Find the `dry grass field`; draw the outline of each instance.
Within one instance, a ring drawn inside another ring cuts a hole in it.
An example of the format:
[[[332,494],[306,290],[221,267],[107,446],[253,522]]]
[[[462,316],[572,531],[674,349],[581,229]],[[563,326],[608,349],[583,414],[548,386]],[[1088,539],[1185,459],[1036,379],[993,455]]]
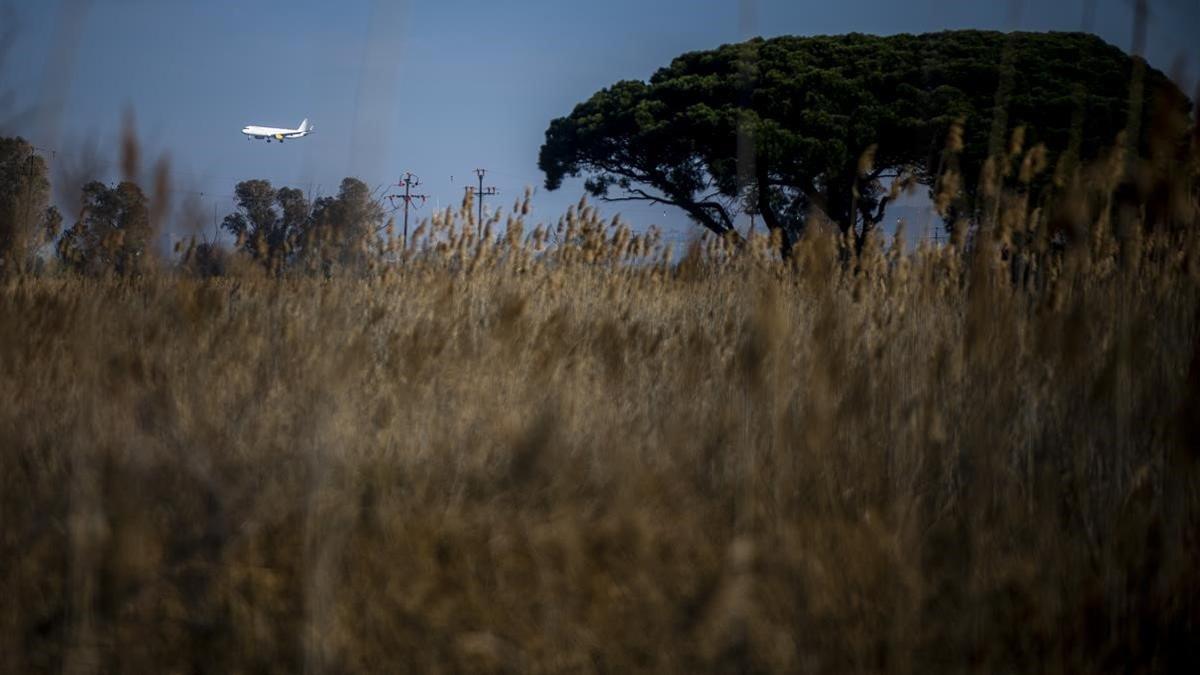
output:
[[[266,277],[247,264],[224,278],[198,279],[179,268],[137,278],[80,277],[56,272],[4,279],[0,291],[0,665],[4,672],[130,673],[403,672],[1181,672],[1200,662],[1200,246],[1195,187],[1172,197],[1174,230],[1142,222],[1150,206],[1113,200],[1116,188],[1094,174],[1066,214],[1046,215],[1008,193],[970,239],[912,250],[873,238],[858,257],[816,223],[786,263],[760,238],[740,249],[710,240],[673,259],[654,238],[602,221],[584,204],[555,228],[533,230],[516,212],[503,237],[480,243],[469,209],[439,214],[401,251],[361,275]]]

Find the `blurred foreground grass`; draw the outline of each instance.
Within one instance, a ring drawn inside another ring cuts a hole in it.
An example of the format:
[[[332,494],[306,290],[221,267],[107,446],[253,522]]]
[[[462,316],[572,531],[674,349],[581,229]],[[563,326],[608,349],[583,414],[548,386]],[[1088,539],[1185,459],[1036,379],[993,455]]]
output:
[[[875,239],[849,260],[833,236],[814,226],[788,263],[775,261],[765,240],[736,252],[718,242],[695,248],[677,265],[653,254],[652,241],[604,225],[585,207],[550,248],[545,231],[484,246],[451,222],[382,271],[359,279],[151,276],[131,280],[49,276],[8,279],[0,288],[0,664],[4,672],[941,672],[1179,672],[1200,660],[1200,492],[1200,344],[1197,340],[1200,237],[1088,221],[1087,236],[1065,240],[1022,214],[957,245],[903,252]]]

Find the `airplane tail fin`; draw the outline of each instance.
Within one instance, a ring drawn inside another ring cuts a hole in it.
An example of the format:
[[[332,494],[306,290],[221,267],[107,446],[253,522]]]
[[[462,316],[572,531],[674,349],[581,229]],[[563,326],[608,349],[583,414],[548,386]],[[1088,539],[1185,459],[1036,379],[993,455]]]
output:
[[[299,127],[299,131],[303,132],[307,132],[313,130],[307,118],[300,123]]]

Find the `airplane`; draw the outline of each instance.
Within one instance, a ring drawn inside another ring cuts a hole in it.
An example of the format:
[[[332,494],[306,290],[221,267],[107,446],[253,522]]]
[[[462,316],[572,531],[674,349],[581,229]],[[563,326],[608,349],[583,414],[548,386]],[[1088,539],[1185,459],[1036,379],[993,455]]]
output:
[[[250,125],[244,127],[241,132],[247,136],[247,140],[256,139],[265,139],[269,144],[273,139],[282,143],[285,139],[301,138],[313,132],[313,128],[305,118],[296,129],[279,128]]]

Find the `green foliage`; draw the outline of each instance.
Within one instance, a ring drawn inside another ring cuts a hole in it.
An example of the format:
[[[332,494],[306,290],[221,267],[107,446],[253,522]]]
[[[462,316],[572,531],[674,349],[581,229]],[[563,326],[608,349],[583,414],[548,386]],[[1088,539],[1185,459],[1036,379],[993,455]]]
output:
[[[81,218],[60,237],[57,248],[59,257],[65,266],[86,274],[114,273],[120,275],[138,275],[150,270],[149,258],[154,235],[146,197],[138,185],[130,181],[124,181],[111,188],[96,180],[82,187]]]
[[[269,181],[259,179],[240,182],[235,190],[239,209],[225,218],[221,227],[238,238],[238,247],[277,275],[292,267],[328,273],[335,267],[360,267],[367,264],[369,247],[384,217],[384,212],[366,184],[357,178],[344,178],[337,196],[319,198],[311,204],[300,189],[286,187],[274,189]]]
[[[275,189],[267,180],[256,179],[239,182],[235,188],[235,197],[238,207],[237,211],[225,217],[221,227],[237,238],[239,248],[270,269],[280,270],[286,261],[296,240],[301,234],[308,215],[308,202],[299,190],[289,188]]]
[[[306,234],[304,246],[309,264],[319,266],[326,274],[335,266],[346,268],[361,268],[367,264],[370,248],[375,239],[375,235],[384,220],[384,210],[371,193],[370,188],[358,178],[346,177],[342,182],[337,196],[318,199],[314,205],[310,226]]]
[[[0,138],[0,276],[30,268],[37,263],[36,251],[55,237],[61,226],[61,216],[55,207],[49,206],[50,187],[47,164],[23,138]]]
[[[1010,182],[1019,180],[1027,149],[1042,146],[1039,165],[1069,170],[1115,142],[1128,125],[1131,79],[1142,79],[1140,107],[1148,111],[1161,99],[1186,120],[1188,101],[1164,75],[1092,35],[1070,33],[1011,33],[959,31],[920,35],[763,38],[680,56],[646,82],[624,80],[595,94],[566,117],[551,121],[539,159],[547,189],[558,189],[565,177],[587,176],[586,188],[594,195],[614,201],[641,200],[681,207],[698,223],[719,234],[731,233],[738,207],[749,206],[788,243],[811,215],[822,215],[863,239],[882,219],[889,200],[888,180],[899,175],[934,190],[941,174],[980,176],[990,155],[1004,158],[988,170]],[[955,181],[947,204],[968,215],[975,206],[980,184]],[[1144,152],[1149,144],[1150,124],[1133,130]],[[953,128],[962,131],[951,144],[947,142]]]

